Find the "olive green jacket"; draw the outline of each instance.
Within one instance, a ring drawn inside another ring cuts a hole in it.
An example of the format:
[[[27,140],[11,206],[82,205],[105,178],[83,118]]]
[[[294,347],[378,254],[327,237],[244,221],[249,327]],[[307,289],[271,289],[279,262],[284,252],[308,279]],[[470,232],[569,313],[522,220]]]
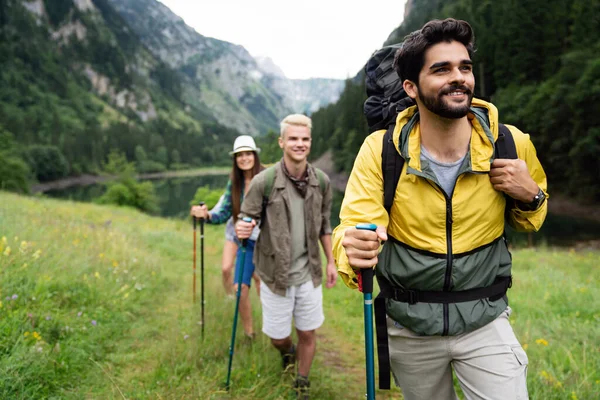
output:
[[[290,221],[292,217],[288,191],[297,190],[284,173],[279,161],[275,166],[275,177],[268,203],[266,207],[266,218],[261,227],[261,231],[256,243],[253,259],[257,273],[262,281],[267,285],[272,292],[284,296],[288,286],[288,276],[291,260],[291,242]],[[332,198],[332,191],[329,179],[325,174],[325,190],[323,195],[315,169],[308,163],[309,181],[306,195],[304,212],[306,232],[306,241],[312,280],[315,287],[321,284],[322,278],[322,262],[319,245],[320,236],[331,234],[330,218]],[[255,220],[260,221],[262,211],[263,197],[265,186],[265,172],[263,171],[254,177],[242,204],[240,218],[248,216]]]

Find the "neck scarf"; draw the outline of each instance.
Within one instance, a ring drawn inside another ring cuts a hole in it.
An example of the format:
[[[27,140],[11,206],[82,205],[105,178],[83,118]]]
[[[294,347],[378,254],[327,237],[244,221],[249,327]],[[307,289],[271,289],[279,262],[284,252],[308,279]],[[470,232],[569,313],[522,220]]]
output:
[[[304,198],[306,194],[308,185],[308,166],[305,170],[301,178],[297,178],[292,176],[291,175],[286,167],[284,160],[282,158],[281,162],[282,168],[284,173],[287,177],[293,184],[296,189],[300,195]]]

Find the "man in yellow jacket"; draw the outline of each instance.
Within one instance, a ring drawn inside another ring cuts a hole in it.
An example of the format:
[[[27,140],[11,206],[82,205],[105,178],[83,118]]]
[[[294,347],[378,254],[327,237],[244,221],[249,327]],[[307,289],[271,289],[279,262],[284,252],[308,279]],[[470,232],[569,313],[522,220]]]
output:
[[[511,281],[511,257],[504,239],[505,220],[519,231],[538,231],[547,213],[546,177],[529,136],[512,126],[508,127],[515,141],[518,159],[497,159],[494,153],[494,143],[498,137],[498,112],[492,104],[473,98],[475,83],[471,58],[474,39],[472,28],[467,22],[449,19],[431,21],[407,37],[394,62],[394,67],[403,83],[404,90],[417,103],[397,115],[393,139],[394,146],[405,161],[389,216],[383,205],[382,140],[385,131],[377,131],[366,138],[357,156],[347,187],[340,214],[341,223],[333,232],[333,249],[339,273],[348,287],[356,288],[358,270],[375,266],[379,286],[385,293],[385,309],[392,372],[406,399],[455,399],[452,376],[452,367],[467,398],[502,399],[527,399],[526,373],[528,360],[508,321],[511,312],[506,294]],[[357,223],[377,224],[376,232],[354,229]]]

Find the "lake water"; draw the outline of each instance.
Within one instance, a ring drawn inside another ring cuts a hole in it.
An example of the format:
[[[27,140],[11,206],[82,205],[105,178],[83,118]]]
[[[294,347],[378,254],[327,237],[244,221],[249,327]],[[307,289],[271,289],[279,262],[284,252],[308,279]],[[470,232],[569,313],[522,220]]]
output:
[[[530,239],[535,245],[544,244],[555,246],[572,246],[580,241],[600,240],[600,224],[584,220],[579,220],[568,217],[549,215],[541,230],[530,237],[526,234],[518,233],[509,230],[507,234],[512,244],[518,247],[526,246]],[[189,214],[189,204],[199,186],[207,186],[211,189],[224,189],[228,179],[228,175],[223,175],[210,175],[193,177],[171,178],[152,180],[160,202],[160,215],[165,217],[178,218],[186,218]],[[53,190],[45,192],[47,196],[57,198],[70,199],[76,201],[88,202],[102,195],[107,188],[103,183],[85,186],[74,186],[60,190]],[[340,222],[338,217],[343,197],[343,192],[335,191],[333,196],[332,217],[332,226],[336,226]]]

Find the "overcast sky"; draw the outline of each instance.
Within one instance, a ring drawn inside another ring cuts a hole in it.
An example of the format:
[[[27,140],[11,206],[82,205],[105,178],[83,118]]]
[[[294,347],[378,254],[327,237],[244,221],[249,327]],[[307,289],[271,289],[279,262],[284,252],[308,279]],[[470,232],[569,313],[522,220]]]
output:
[[[344,1],[336,0],[305,0],[301,1],[277,0],[159,0],[200,34],[241,45],[254,56],[268,56],[280,67],[288,78],[299,79],[315,77],[344,79],[355,76],[373,52],[380,47],[394,29],[399,26],[403,19],[405,0]]]

